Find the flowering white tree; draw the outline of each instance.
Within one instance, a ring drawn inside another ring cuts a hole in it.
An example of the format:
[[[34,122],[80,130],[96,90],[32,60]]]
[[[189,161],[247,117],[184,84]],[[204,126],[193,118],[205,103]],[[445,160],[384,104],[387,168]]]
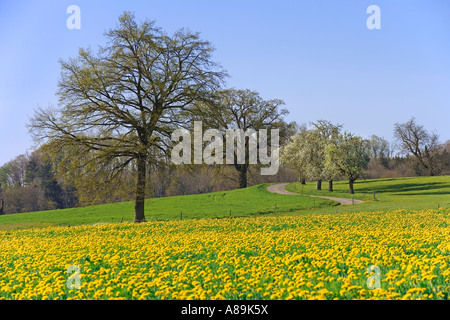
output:
[[[299,180],[304,184],[304,182],[307,177],[307,158],[305,153],[300,151],[305,149],[305,140],[306,130],[304,130],[299,133],[292,136],[291,141],[281,148],[281,152],[280,159],[284,164],[288,166],[296,173]]]
[[[366,169],[370,159],[368,141],[360,137],[347,132],[345,132],[338,136],[338,140],[336,144],[328,144],[325,154],[326,154],[326,165],[331,168],[333,168],[348,179],[349,183],[349,193],[354,195],[354,190],[353,186],[355,181],[364,176],[364,169]]]
[[[338,175],[336,167],[326,162],[326,152],[328,144],[335,143],[341,127],[341,125],[334,125],[330,122],[324,120],[320,120],[312,124],[313,128],[308,130],[304,130],[293,137],[291,142],[286,145],[282,153],[282,161],[294,169],[302,177],[317,181],[316,189],[321,190],[322,180],[329,180],[329,191],[333,192],[333,181]]]

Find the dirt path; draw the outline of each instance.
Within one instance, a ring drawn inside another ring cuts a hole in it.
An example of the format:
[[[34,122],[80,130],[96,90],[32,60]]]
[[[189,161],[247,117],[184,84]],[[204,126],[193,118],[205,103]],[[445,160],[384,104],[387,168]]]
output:
[[[285,190],[285,188],[288,184],[286,183],[284,184],[280,184],[272,185],[268,186],[267,190],[272,193],[275,193],[285,195],[301,195],[297,193],[293,193]],[[342,205],[348,205],[361,203],[364,201],[354,199],[342,198],[331,197],[323,196],[312,196],[310,197],[314,197],[326,199],[338,202]]]

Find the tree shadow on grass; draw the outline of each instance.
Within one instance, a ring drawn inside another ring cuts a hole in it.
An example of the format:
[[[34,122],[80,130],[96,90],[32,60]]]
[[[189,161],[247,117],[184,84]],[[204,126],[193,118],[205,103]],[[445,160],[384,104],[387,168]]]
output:
[[[358,189],[359,192],[366,192],[389,193],[395,193],[395,195],[409,195],[432,194],[432,193],[439,194],[450,194],[450,183],[438,182],[431,182],[427,183],[422,183],[418,184],[410,183],[402,183],[389,185],[375,186],[369,187],[359,186]],[[435,191],[440,190],[442,191]]]
[[[398,196],[409,196],[426,195],[437,195],[435,196],[442,195],[449,195],[450,197],[450,192],[448,191],[441,191],[439,192],[424,192],[406,193],[394,193],[391,195]]]
[[[376,179],[376,182],[386,182],[399,181],[399,178],[386,178],[382,179]],[[370,179],[368,180],[357,180],[356,184],[361,184],[374,183],[374,180]]]

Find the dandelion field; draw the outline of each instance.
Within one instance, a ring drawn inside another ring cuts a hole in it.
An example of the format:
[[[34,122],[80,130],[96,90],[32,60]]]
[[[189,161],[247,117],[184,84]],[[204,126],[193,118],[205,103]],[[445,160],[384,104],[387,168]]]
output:
[[[122,223],[5,231],[0,231],[0,299],[224,299],[260,300],[287,299],[448,299],[450,292],[450,209],[410,211],[409,210],[268,217],[257,217],[169,221],[156,221],[140,224]],[[372,266],[379,267],[380,288],[369,289],[373,275],[368,269]],[[70,265],[78,268],[79,288],[69,287],[74,275],[67,272]]]

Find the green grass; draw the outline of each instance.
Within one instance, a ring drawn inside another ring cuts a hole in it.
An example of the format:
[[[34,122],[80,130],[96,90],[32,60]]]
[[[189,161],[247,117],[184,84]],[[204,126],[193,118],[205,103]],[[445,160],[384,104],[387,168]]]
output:
[[[146,200],[145,214],[147,220],[168,220],[179,219],[182,211],[182,219],[215,218],[231,217],[236,217],[256,215],[273,215],[276,206],[275,214],[279,214],[313,208],[324,208],[336,204],[328,200],[273,194],[266,190],[267,184],[244,189],[206,194],[150,199]],[[81,225],[99,223],[116,223],[122,221],[133,221],[134,215],[134,202],[129,202],[116,203],[85,207],[8,215],[0,216],[0,230],[22,229],[36,227]]]
[[[423,177],[362,180],[356,181],[354,187],[355,195],[348,194],[348,181],[335,181],[334,186],[335,191],[331,193],[327,191],[328,183],[324,181],[322,191],[315,191],[315,182],[308,182],[303,188],[303,193],[306,197],[273,194],[266,190],[267,184],[255,186],[245,189],[236,190],[206,194],[152,199],[146,201],[146,217],[148,221],[155,220],[169,220],[180,219],[181,211],[183,219],[221,218],[232,217],[267,215],[273,215],[276,204],[275,215],[308,214],[317,213],[321,214],[345,212],[361,212],[380,211],[400,209],[436,209],[440,207],[450,207],[450,176],[441,176],[437,177]],[[23,229],[28,228],[54,226],[65,226],[102,223],[116,223],[122,221],[133,221],[134,213],[134,202],[122,202],[95,206],[9,215],[0,216],[0,230]],[[360,199],[366,201],[362,204],[342,206],[336,206],[337,203],[327,200],[310,198],[305,195],[313,195]],[[292,183],[285,188],[289,191],[302,194],[302,187],[300,183]]]
[[[366,202],[352,206],[343,206],[338,208],[338,211],[352,212],[371,211],[403,209],[436,209],[439,207],[450,207],[450,176],[440,176],[436,177],[413,177],[382,179],[364,180],[356,181],[354,185],[355,192],[354,196],[348,193],[348,181],[338,181],[334,183],[334,192],[328,192],[328,182],[322,184],[322,191],[315,191],[315,182],[308,182],[306,186],[303,186],[303,194],[308,195],[316,195],[358,199]],[[301,194],[302,188],[300,183],[292,183],[287,186],[285,190]],[[320,211],[326,213],[336,211],[336,208],[326,208]]]

